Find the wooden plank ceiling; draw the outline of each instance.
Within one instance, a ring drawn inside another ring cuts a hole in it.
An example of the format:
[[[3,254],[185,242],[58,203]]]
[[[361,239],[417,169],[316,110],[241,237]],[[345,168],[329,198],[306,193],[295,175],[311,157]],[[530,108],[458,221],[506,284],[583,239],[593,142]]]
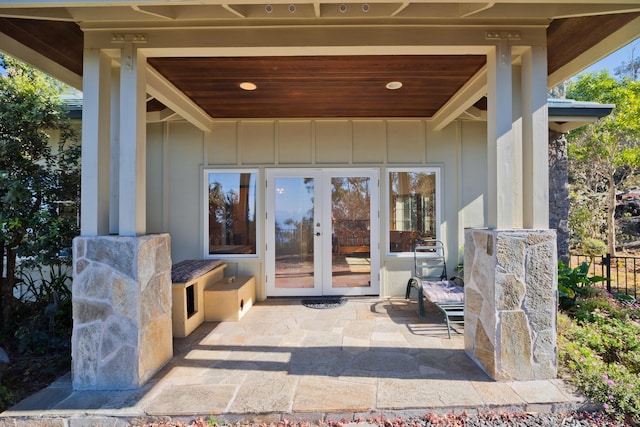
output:
[[[309,56],[287,57],[197,58],[149,58],[149,64],[189,97],[213,118],[282,118],[365,117],[431,117],[470,78],[483,66],[486,57],[469,55],[414,56],[408,55],[385,56]],[[7,18],[0,18],[0,32],[31,48],[78,75],[82,74],[83,34],[78,24],[73,22]],[[549,74],[554,72],[618,29],[640,16],[638,12],[554,19],[547,31],[547,43]],[[158,111],[165,107],[152,99],[148,104],[148,111]],[[255,91],[240,90],[240,82],[249,82],[256,85]],[[385,88],[389,82],[402,82],[402,88],[392,90]]]
[[[293,117],[430,117],[473,75],[485,64],[485,56],[417,56],[400,55],[396,56],[354,56],[247,57],[233,58],[150,58],[149,63],[211,116],[217,118],[262,117],[266,118]],[[244,82],[256,85],[256,90],[243,90],[239,85]],[[392,82],[399,82],[403,85],[396,90],[385,87]]]

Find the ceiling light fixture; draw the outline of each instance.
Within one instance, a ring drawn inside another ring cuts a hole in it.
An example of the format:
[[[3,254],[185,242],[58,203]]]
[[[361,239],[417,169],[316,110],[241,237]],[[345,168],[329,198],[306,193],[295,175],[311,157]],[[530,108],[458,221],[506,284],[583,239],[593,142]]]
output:
[[[368,13],[370,9],[370,5],[368,3],[364,3],[362,6],[362,10],[364,13]]]
[[[345,13],[347,10],[347,5],[344,3],[343,3],[339,5],[339,10],[341,13]]]
[[[288,7],[289,12],[291,13],[295,13],[296,9],[296,6],[294,4],[290,4]]]
[[[390,90],[395,90],[399,89],[403,86],[402,82],[398,81],[391,81],[386,84],[386,88]]]
[[[269,14],[273,12],[273,6],[271,4],[267,4],[266,6],[265,4],[265,9],[266,13],[270,13]]]
[[[243,82],[239,84],[240,88],[246,91],[252,91],[257,89],[257,85],[251,82]]]

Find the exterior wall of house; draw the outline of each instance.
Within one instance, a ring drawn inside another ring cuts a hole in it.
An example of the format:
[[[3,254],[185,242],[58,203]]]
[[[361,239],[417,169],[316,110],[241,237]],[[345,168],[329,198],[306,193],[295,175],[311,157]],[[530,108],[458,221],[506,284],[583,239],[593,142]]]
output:
[[[149,233],[169,232],[172,240],[172,262],[204,258],[204,229],[203,168],[258,168],[260,182],[265,183],[265,168],[312,167],[346,168],[365,167],[380,167],[380,265],[381,295],[403,295],[414,264],[410,256],[387,255],[387,201],[386,174],[389,167],[436,166],[441,168],[441,211],[440,238],[445,242],[449,276],[456,274],[456,267],[463,259],[464,227],[484,227],[486,215],[486,122],[456,121],[438,133],[433,130],[429,121],[416,119],[342,120],[231,120],[218,122],[211,134],[206,134],[184,121],[148,124],[147,195],[147,225]],[[227,258],[229,274],[256,275],[257,299],[265,299],[264,215],[259,215],[258,232],[260,238],[257,258]],[[264,183],[258,193],[258,210],[264,212],[265,207]]]

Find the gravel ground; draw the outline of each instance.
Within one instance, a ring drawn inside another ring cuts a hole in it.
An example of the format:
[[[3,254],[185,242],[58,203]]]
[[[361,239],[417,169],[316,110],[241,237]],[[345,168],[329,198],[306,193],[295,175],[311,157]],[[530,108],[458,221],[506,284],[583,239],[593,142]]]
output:
[[[314,426],[327,427],[461,427],[481,427],[485,426],[508,427],[596,427],[604,426],[611,427],[634,427],[634,425],[615,420],[605,413],[599,412],[576,412],[560,414],[501,413],[494,413],[490,412],[477,415],[457,414],[427,414],[421,418],[398,419],[376,418],[364,420],[335,422],[312,421],[308,422],[297,422],[283,421],[279,423],[249,424],[238,423],[229,425],[231,427],[310,427]],[[204,427],[214,425],[224,426],[224,423],[215,424],[205,419],[198,419],[190,423],[168,422],[146,424],[141,427]]]

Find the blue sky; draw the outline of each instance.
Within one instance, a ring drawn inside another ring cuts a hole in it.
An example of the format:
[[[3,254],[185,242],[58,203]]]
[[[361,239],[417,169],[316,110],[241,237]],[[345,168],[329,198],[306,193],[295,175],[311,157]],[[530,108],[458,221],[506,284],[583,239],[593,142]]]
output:
[[[612,76],[616,67],[620,65],[624,61],[628,62],[630,60],[632,48],[635,46],[635,57],[640,56],[640,37],[634,41],[610,55],[604,58],[590,67],[584,70],[590,72],[597,72],[603,69],[607,68]]]

